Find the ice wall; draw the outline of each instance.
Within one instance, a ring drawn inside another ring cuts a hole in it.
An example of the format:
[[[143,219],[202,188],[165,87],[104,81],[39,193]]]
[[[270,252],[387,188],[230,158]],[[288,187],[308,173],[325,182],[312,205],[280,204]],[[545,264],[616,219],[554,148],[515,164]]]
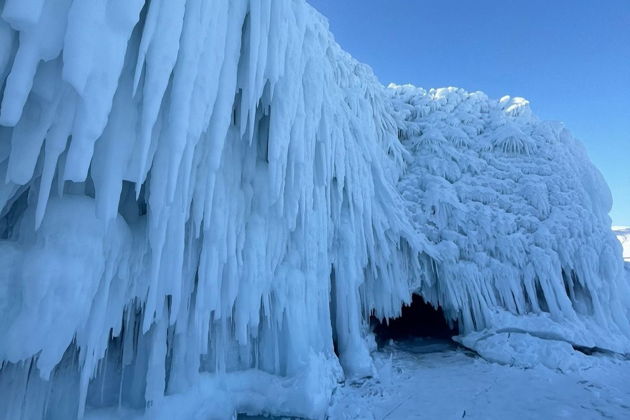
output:
[[[550,332],[563,342],[628,352],[627,286],[622,279],[619,246],[611,243],[608,191],[575,141],[560,127],[535,121],[521,101],[490,101],[482,95],[450,90],[428,93],[411,87],[384,89],[368,69],[343,52],[334,41],[323,18],[302,0],[0,0],[0,75],[2,82],[0,119],[0,262],[0,418],[73,418],[108,407],[145,412],[150,419],[167,412],[168,402],[196,391],[206,404],[190,415],[230,418],[235,411],[322,418],[337,380],[372,374],[368,316],[394,317],[415,290],[460,322],[470,347],[483,349],[473,334],[501,335],[501,329]]]
[[[539,354],[554,353],[559,341],[569,348],[599,348],[628,354],[630,295],[619,243],[612,232],[608,215],[612,205],[610,191],[598,170],[591,164],[582,145],[558,122],[541,121],[533,115],[526,99],[505,96],[496,102],[480,92],[471,93],[455,88],[425,90],[411,86],[390,85],[394,105],[402,118],[400,138],[413,157],[398,184],[417,230],[438,250],[420,291],[424,298],[441,305],[449,316],[458,320],[465,334],[458,340],[494,360],[499,347],[503,354],[499,361],[512,362],[534,347]],[[544,363],[557,367],[563,363],[554,356]]]
[[[322,417],[332,387],[342,375],[332,341],[347,376],[372,374],[364,319],[371,308],[383,315],[394,315],[408,295],[414,236],[394,183],[400,174],[403,149],[397,139],[390,103],[369,69],[353,60],[335,44],[324,20],[304,1],[155,0],[151,1],[9,0],[2,4],[0,73],[4,81],[0,122],[1,219],[0,358],[0,411],[5,418],[69,418],[83,415],[86,406],[154,406],[165,395],[184,391],[197,382],[200,372],[225,373],[252,370],[287,379],[306,374],[308,386],[297,387],[304,403],[277,407],[275,413]],[[244,398],[231,409],[261,411]],[[268,385],[244,382],[239,395]]]

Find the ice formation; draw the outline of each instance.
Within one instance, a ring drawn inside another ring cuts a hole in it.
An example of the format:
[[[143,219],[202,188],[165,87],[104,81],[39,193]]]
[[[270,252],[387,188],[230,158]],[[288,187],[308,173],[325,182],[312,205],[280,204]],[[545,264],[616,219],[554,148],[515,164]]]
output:
[[[484,356],[502,349],[506,362],[521,352],[518,341],[524,340],[534,348],[556,347],[558,341],[569,348],[601,348],[622,353],[628,352],[630,295],[619,243],[612,233],[608,213],[612,205],[610,192],[600,173],[590,162],[583,148],[560,123],[540,121],[532,113],[526,99],[506,97],[491,102],[482,92],[470,93],[453,88],[426,91],[410,86],[389,86],[393,91],[394,105],[403,117],[399,136],[413,157],[399,183],[399,189],[406,201],[416,230],[425,235],[436,249],[429,273],[418,290],[425,298],[442,306],[444,311],[463,325],[464,336],[458,339]]]
[[[630,262],[630,227],[620,226],[613,226],[613,230],[615,233],[619,241],[621,242],[623,250],[623,256],[626,261]]]
[[[577,143],[561,125],[537,121],[522,98],[491,101],[481,93],[380,85],[369,68],[355,61],[335,43],[324,19],[302,0],[0,0],[0,75],[2,82],[0,119],[0,273],[0,418],[69,419],[106,407],[165,413],[168,400],[202,392],[205,417],[229,418],[236,412],[323,418],[334,385],[343,378],[373,375],[368,316],[393,317],[417,292],[460,324],[460,341],[487,356],[489,343],[500,340],[510,358],[525,338],[543,343],[630,352],[629,300],[620,247],[610,229],[608,188]]]

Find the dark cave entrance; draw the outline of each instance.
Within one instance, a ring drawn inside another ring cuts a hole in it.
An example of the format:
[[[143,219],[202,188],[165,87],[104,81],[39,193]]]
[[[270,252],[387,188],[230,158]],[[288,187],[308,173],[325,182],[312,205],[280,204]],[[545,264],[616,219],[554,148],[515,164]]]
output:
[[[445,340],[451,340],[451,338],[459,333],[457,322],[453,321],[449,322],[446,318],[441,307],[434,308],[431,304],[426,302],[420,295],[412,294],[412,303],[408,306],[403,306],[401,316],[397,318],[382,321],[373,316],[369,319],[379,347],[387,344],[390,340],[401,341],[417,338],[427,338]]]

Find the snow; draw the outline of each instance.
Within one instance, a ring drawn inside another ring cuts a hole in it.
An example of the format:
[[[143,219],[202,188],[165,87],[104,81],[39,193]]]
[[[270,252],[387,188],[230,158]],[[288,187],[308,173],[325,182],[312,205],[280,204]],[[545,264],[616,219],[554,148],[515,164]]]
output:
[[[492,99],[453,88],[426,91],[410,86],[382,86],[368,67],[355,61],[336,44],[324,18],[302,0],[156,0],[150,1],[0,0],[0,94],[0,242],[0,418],[78,418],[95,415],[176,416],[189,406],[190,417],[208,415],[229,418],[236,412],[323,418],[337,384],[376,375],[379,368],[369,317],[395,318],[415,291],[459,324],[458,341],[490,360],[526,367],[572,369],[576,347],[630,354],[629,290],[619,244],[610,229],[610,191],[580,145],[561,124],[538,121],[523,98]]]
[[[578,418],[585,419],[608,418],[627,418],[630,414],[630,387],[626,381],[630,370],[630,363],[603,355],[581,356],[583,363],[580,369],[562,372],[539,366],[526,369],[487,362],[470,352],[447,343],[418,340],[390,344],[375,355],[375,363],[378,367],[379,377],[344,385],[336,390],[329,414],[330,419],[339,420],[362,419],[415,419],[419,418],[472,419],[495,419]]]
[[[612,228],[619,241],[621,242],[623,249],[623,256],[626,261],[630,261],[630,227],[618,226],[613,226]]]

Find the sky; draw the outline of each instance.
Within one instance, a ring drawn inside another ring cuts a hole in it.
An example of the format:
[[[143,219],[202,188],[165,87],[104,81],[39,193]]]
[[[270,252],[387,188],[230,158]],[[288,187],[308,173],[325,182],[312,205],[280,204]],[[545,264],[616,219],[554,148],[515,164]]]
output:
[[[425,88],[455,86],[471,91],[482,90],[495,99],[507,95],[524,97],[530,101],[533,111],[542,119],[563,121],[573,134],[584,143],[591,159],[600,170],[611,188],[614,204],[611,213],[613,224],[630,226],[630,0],[306,0],[328,18],[331,30],[339,44],[361,62],[370,65],[382,83],[411,83]]]

